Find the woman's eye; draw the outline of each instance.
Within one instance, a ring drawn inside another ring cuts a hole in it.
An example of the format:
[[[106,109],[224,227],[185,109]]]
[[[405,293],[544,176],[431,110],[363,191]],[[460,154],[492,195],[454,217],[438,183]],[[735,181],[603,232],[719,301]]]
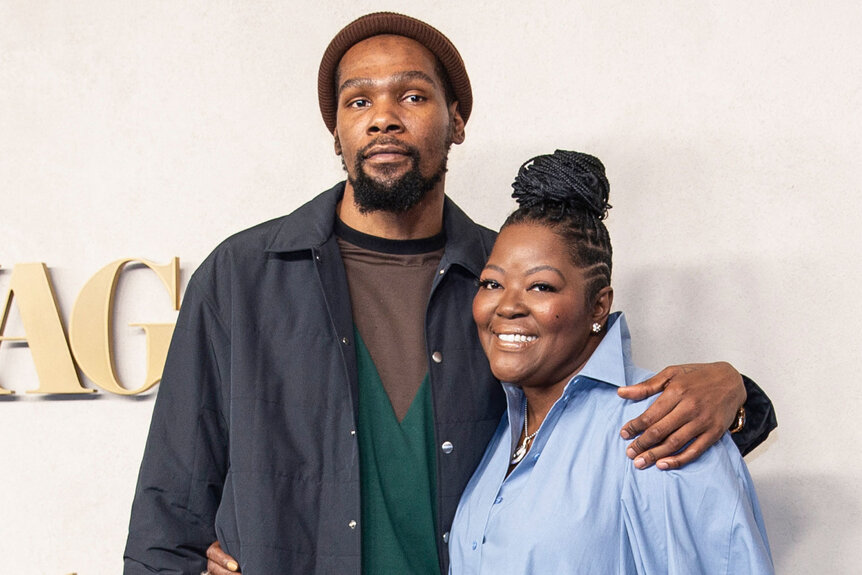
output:
[[[533,291],[546,292],[555,292],[557,291],[555,287],[549,284],[545,283],[538,283],[531,285],[529,289]]]
[[[482,289],[497,289],[501,286],[497,281],[491,280],[485,279],[487,280],[479,280],[479,287]]]

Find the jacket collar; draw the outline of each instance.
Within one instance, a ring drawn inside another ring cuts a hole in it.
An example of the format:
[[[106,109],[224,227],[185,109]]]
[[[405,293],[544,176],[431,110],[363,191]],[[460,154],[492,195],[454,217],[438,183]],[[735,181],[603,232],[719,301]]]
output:
[[[332,237],[336,215],[336,206],[343,196],[346,183],[342,181],[305,204],[283,219],[265,248],[265,252],[289,252],[309,250],[319,248]],[[474,223],[447,195],[444,201],[443,227],[446,237],[444,260],[450,264],[458,264],[465,268],[475,276],[479,275],[487,259],[491,245],[486,246],[480,226]]]
[[[336,212],[336,206],[344,194],[345,182],[340,182],[330,189],[322,193],[283,218],[265,249],[266,252],[287,252],[302,251],[320,247],[332,236]]]

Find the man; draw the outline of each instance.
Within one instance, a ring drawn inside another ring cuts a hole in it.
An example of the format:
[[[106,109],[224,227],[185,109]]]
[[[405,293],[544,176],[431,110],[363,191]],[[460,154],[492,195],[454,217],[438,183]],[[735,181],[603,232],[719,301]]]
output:
[[[289,215],[228,238],[201,266],[189,283],[160,388],[134,502],[125,559],[125,573],[196,573],[204,568],[206,547],[217,538],[230,558],[214,547],[211,573],[240,568],[245,575],[280,573],[446,573],[448,530],[461,493],[499,421],[506,401],[484,358],[469,311],[476,280],[494,240],[494,233],[475,224],[443,193],[449,145],[462,143],[473,102],[468,77],[456,48],[443,35],[423,22],[387,12],[359,18],[340,32],[325,52],[319,74],[319,106],[349,178]],[[673,367],[626,395],[634,399],[667,388],[651,409],[621,432],[630,438],[645,430],[629,449],[639,468],[658,461],[671,468],[693,459],[731,424],[746,394],[737,372],[727,364]],[[743,450],[756,446],[775,424],[767,398],[755,392],[761,408],[738,435]],[[694,438],[685,451],[670,456]]]

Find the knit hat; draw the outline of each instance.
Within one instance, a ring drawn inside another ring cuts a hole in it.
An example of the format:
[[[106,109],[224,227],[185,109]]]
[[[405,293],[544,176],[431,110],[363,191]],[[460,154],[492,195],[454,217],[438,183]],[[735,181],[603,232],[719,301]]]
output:
[[[318,90],[319,106],[325,125],[330,132],[334,131],[336,124],[337,100],[335,90],[335,74],[341,59],[350,48],[361,41],[374,36],[386,34],[398,35],[413,39],[421,44],[438,58],[448,74],[451,87],[459,104],[459,113],[466,124],[472,108],[472,94],[470,82],[461,56],[450,40],[435,28],[417,19],[393,12],[377,12],[360,17],[343,28],[332,40],[326,50],[321,61],[318,78]]]

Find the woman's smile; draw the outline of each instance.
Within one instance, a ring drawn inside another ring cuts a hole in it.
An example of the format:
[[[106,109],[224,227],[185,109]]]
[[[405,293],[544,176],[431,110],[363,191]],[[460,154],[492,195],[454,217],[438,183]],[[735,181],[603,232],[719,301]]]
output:
[[[500,333],[495,333],[501,345],[511,347],[514,349],[520,349],[534,342],[539,338],[535,335],[528,335],[521,333],[507,333],[504,332]]]

